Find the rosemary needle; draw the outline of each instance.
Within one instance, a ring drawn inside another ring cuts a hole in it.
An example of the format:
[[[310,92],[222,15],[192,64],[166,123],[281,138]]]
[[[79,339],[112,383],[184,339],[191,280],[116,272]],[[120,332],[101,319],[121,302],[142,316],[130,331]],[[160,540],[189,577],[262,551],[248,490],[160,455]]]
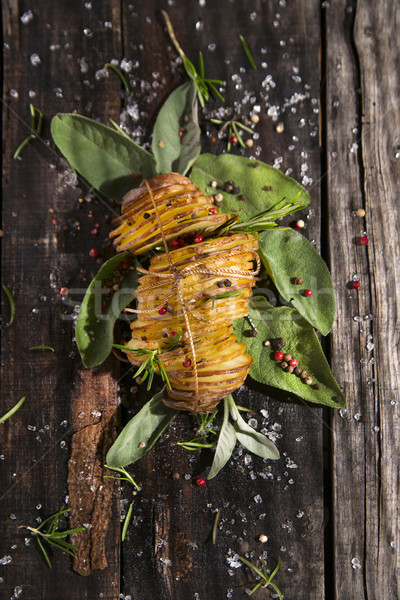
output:
[[[12,295],[10,291],[7,287],[6,285],[2,285],[2,287],[8,299],[10,306],[10,319],[7,325],[11,325],[14,319],[15,315],[15,302]]]
[[[0,418],[0,424],[3,423],[9,418],[16,412],[18,411],[25,401],[26,397],[24,396],[7,412],[1,417]]]

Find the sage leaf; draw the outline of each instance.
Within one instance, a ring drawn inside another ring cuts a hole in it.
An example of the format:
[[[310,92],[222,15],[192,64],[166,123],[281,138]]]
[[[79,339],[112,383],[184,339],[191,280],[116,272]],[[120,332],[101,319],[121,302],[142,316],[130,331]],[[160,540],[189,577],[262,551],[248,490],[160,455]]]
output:
[[[225,397],[224,404],[224,420],[220,431],[218,440],[211,469],[208,475],[208,479],[213,479],[225,465],[231,456],[236,443],[236,435],[235,430],[231,423],[228,422],[229,412],[229,399]]]
[[[237,441],[250,451],[260,457],[274,460],[279,459],[280,455],[278,450],[275,445],[264,435],[256,431],[246,423],[240,414],[234,402],[232,397],[229,398],[231,416],[234,421],[234,428],[236,432]]]
[[[120,202],[125,194],[131,189],[138,186],[144,178],[149,179],[156,174],[156,170],[154,157],[136,144],[125,135],[93,120],[79,115],[60,113],[53,118],[51,124],[51,133],[56,144],[73,168],[78,172],[93,186],[107,197]]]
[[[106,462],[109,467],[114,468],[118,468],[126,466],[140,459],[154,444],[161,435],[178,412],[180,412],[166,406],[162,401],[163,391],[153,395],[153,398],[145,404],[139,412],[129,421],[107,453]]]
[[[272,307],[263,296],[255,296],[250,300],[249,314],[257,329],[258,333],[256,337],[249,336],[250,328],[245,319],[238,319],[234,324],[234,330],[239,341],[246,343],[248,351],[254,359],[249,375],[257,382],[288,391],[308,401],[337,408],[343,406],[344,396],[331,371],[313,327],[292,307]],[[274,360],[274,351],[272,347],[265,347],[262,342],[275,338],[285,338],[284,350],[298,360],[299,366],[313,378],[313,385],[307,385],[300,377],[282,370],[280,363]],[[315,389],[315,384],[319,384],[322,389]],[[342,402],[338,402],[338,398],[342,398]]]
[[[138,276],[134,263],[127,263],[131,265],[119,285],[119,289],[111,297],[109,289],[104,287],[106,282],[112,279],[121,262],[128,262],[133,258],[129,251],[115,256],[102,265],[98,273],[89,285],[81,305],[76,324],[76,341],[84,366],[88,368],[101,364],[111,352],[114,334],[114,326],[122,310],[133,300],[137,284]]]
[[[177,172],[185,175],[200,153],[200,136],[201,132],[198,122],[198,103],[196,89],[191,81],[180,86],[170,94],[161,109],[156,120],[153,132],[152,149],[156,161],[157,171],[161,173]]]
[[[300,233],[291,229],[277,229],[259,233],[259,254],[263,264],[282,297],[293,304],[301,315],[314,327],[324,335],[328,334],[334,322],[336,309],[333,284],[330,273],[325,263],[312,244]],[[304,284],[295,286],[294,281],[297,277],[302,277]],[[304,289],[311,289],[313,293],[311,297],[304,297]]]
[[[218,156],[206,153],[200,155],[193,165],[190,177],[199,188],[206,193],[215,193],[215,189],[211,187],[211,182],[216,181],[219,187],[218,192],[223,193],[222,213],[239,213],[241,221],[246,221],[261,212],[273,206],[283,198],[293,199],[297,196],[306,206],[310,201],[309,193],[295,180],[283,174],[280,170],[259,161],[255,161],[247,158],[226,153]],[[234,181],[235,187],[239,187],[241,193],[235,194],[227,193],[222,188],[227,181]],[[239,198],[243,195],[247,196],[245,202]],[[257,164],[257,168],[253,168]]]

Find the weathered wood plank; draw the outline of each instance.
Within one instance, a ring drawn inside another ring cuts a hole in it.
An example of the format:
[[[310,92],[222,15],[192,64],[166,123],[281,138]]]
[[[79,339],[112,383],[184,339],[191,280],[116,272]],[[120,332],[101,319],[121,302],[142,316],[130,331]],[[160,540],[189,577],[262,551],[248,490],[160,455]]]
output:
[[[119,113],[120,85],[116,77],[97,82],[95,72],[111,59],[120,54],[119,2],[108,3],[92,11],[79,2],[42,2],[35,6],[29,3],[11,1],[2,3],[4,44],[3,53],[5,106],[3,116],[3,198],[2,280],[13,292],[16,302],[16,318],[12,326],[2,330],[2,412],[24,394],[28,397],[24,408],[2,428],[1,454],[2,484],[0,538],[2,547],[1,556],[11,556],[11,562],[2,568],[1,596],[9,598],[19,585],[24,596],[32,598],[74,599],[117,598],[119,593],[119,544],[120,534],[118,496],[106,505],[109,518],[106,553],[108,568],[84,578],[72,573],[70,560],[57,551],[52,555],[53,570],[48,569],[29,534],[17,526],[35,524],[35,519],[50,516],[66,502],[68,457],[74,431],[80,422],[70,410],[77,393],[73,389],[81,368],[74,355],[71,309],[60,294],[60,288],[84,288],[98,265],[88,257],[88,251],[94,244],[89,209],[101,224],[99,235],[103,235],[103,212],[95,198],[91,204],[78,202],[80,190],[71,185],[72,173],[45,142],[50,138],[49,125],[51,117],[58,111],[77,110],[81,113],[112,116]],[[29,131],[29,102],[40,108],[46,117],[42,141],[36,140],[25,148],[19,161],[12,161],[13,152]],[[41,344],[53,346],[56,353],[27,352],[27,347]],[[115,383],[107,376],[109,383],[109,411],[116,402]],[[113,490],[115,485],[106,481],[103,490]],[[107,21],[114,22],[113,30],[103,24]],[[3,315],[7,315],[7,306],[3,301]],[[92,414],[92,424],[100,419]]]
[[[398,343],[399,329],[397,325],[399,261],[398,229],[399,211],[397,196],[399,170],[398,153],[400,133],[399,115],[397,110],[399,83],[399,48],[397,31],[400,14],[397,3],[375,3],[362,1],[357,3],[353,35],[353,15],[344,1],[327,7],[326,28],[327,54],[327,84],[329,232],[333,277],[342,293],[338,295],[338,319],[334,337],[341,340],[340,347],[332,346],[332,362],[335,369],[342,372],[348,401],[347,411],[333,419],[335,571],[336,599],[347,597],[349,589],[356,598],[399,597],[399,443],[400,437],[397,392],[399,388],[398,361],[391,360]],[[347,291],[346,286],[355,273],[360,277],[360,291]],[[350,216],[351,212],[361,207],[366,211],[365,219]],[[356,243],[366,230],[369,240],[368,246],[362,247]],[[340,333],[349,330],[348,338]]]
[[[146,600],[157,596],[161,600],[197,598],[241,598],[252,577],[238,562],[237,554],[250,553],[253,561],[265,550],[272,568],[280,555],[284,564],[276,580],[287,598],[320,600],[324,595],[323,537],[322,438],[321,409],[278,401],[283,398],[270,389],[270,397],[245,388],[239,395],[240,403],[253,408],[259,428],[276,428],[278,446],[285,456],[278,464],[266,463],[243,452],[227,465],[221,474],[204,488],[195,486],[196,476],[205,475],[210,456],[190,455],[174,444],[191,437],[195,426],[188,416],[180,414],[159,444],[131,470],[142,489],[134,504],[134,520],[123,548],[124,593]],[[198,50],[203,50],[207,76],[227,79],[226,105],[248,117],[254,103],[260,107],[259,139],[254,143],[253,155],[290,173],[300,181],[307,176],[317,184],[312,189],[312,212],[307,222],[307,235],[319,245],[320,234],[318,116],[319,82],[318,78],[319,10],[317,1],[275,5],[251,1],[244,3],[209,2],[205,8],[196,2],[167,6],[179,42],[189,57],[196,63]],[[148,141],[154,119],[164,99],[183,79],[182,69],[175,73],[176,53],[163,27],[157,1],[124,7],[123,30],[125,55],[139,64],[133,72],[134,98],[143,117],[139,122],[127,121],[129,128]],[[239,33],[247,40],[258,65],[257,72],[251,69],[241,46]],[[218,129],[210,127],[210,137],[205,140],[205,149],[215,153],[223,151],[225,143],[211,140]],[[222,509],[216,546],[209,542],[216,508]],[[264,546],[257,540],[261,533],[267,534],[270,540]],[[284,133],[277,133],[276,124],[284,123]],[[254,101],[242,102],[245,96],[254,97]],[[172,473],[179,473],[180,479],[173,479]]]

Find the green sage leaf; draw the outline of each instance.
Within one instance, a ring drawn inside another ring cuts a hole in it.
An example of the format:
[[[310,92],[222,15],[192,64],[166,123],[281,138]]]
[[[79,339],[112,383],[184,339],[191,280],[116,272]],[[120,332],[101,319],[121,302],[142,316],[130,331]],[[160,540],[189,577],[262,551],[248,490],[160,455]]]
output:
[[[324,335],[328,334],[332,327],[335,317],[336,308],[332,278],[325,263],[312,244],[300,233],[291,229],[276,229],[260,233],[259,238],[260,257],[263,264],[283,298],[294,305],[300,314],[314,327]],[[304,284],[295,286],[294,281],[297,277],[302,277]],[[311,289],[313,293],[311,297],[304,297],[304,289]]]
[[[201,132],[198,122],[198,105],[196,89],[192,82],[186,82],[171,93],[162,107],[156,120],[153,133],[152,149],[156,162],[158,173],[165,173],[176,172],[185,175],[200,153],[200,136]]]
[[[229,411],[228,398],[225,398],[224,403],[224,420],[220,431],[216,450],[215,451],[213,462],[210,471],[208,475],[208,479],[213,479],[225,465],[231,456],[236,443],[236,435],[235,430],[231,423],[228,422]]]
[[[230,398],[229,403],[231,415],[234,422],[234,428],[236,432],[236,437],[239,443],[253,453],[261,457],[274,460],[279,459],[280,455],[279,452],[274,443],[261,433],[255,430],[247,424],[241,416],[232,398]]]
[[[76,341],[84,366],[88,368],[101,364],[107,357],[112,350],[114,325],[122,310],[133,300],[137,284],[138,274],[133,262],[119,284],[119,289],[111,296],[110,289],[104,287],[106,282],[112,279],[121,262],[127,262],[133,257],[128,251],[115,256],[102,265],[98,273],[89,285],[81,305],[76,325]]]
[[[245,319],[237,320],[234,324],[234,329],[239,341],[246,343],[248,352],[252,355],[253,359],[250,375],[255,381],[290,392],[308,401],[333,407],[342,407],[345,399],[341,390],[333,376],[314,329],[294,308],[286,307],[273,308],[262,296],[254,296],[250,302],[249,314],[258,331],[258,335],[254,337],[249,336],[250,328]],[[280,363],[274,360],[274,351],[272,347],[265,347],[262,342],[276,338],[285,338],[284,350],[298,360],[299,366],[313,378],[313,385],[307,385],[300,377],[282,370]],[[322,389],[314,388],[318,383]],[[342,403],[337,399],[342,398]]]
[[[117,468],[126,466],[140,459],[155,443],[178,412],[166,406],[162,401],[163,390],[154,396],[128,423],[124,428],[108,452],[106,459],[107,465],[112,468]]]
[[[125,194],[131,189],[138,186],[144,178],[149,179],[157,174],[154,157],[123,134],[95,121],[79,115],[59,113],[53,118],[51,124],[51,132],[55,143],[74,169],[80,173],[88,182],[107,197],[120,202]]]
[[[285,175],[279,170],[259,161],[255,161],[244,157],[230,154],[225,154],[217,156],[205,153],[199,156],[193,165],[190,177],[199,188],[206,193],[215,193],[215,188],[211,188],[211,182],[216,181],[219,187],[218,192],[223,194],[222,212],[229,213],[239,213],[241,221],[245,221],[273,206],[283,198],[293,199],[297,196],[306,206],[310,201],[309,193],[300,184],[293,179]],[[240,188],[240,193],[236,194],[227,193],[221,188],[229,181],[234,181],[236,187]],[[243,195],[247,196],[245,202],[239,198]]]

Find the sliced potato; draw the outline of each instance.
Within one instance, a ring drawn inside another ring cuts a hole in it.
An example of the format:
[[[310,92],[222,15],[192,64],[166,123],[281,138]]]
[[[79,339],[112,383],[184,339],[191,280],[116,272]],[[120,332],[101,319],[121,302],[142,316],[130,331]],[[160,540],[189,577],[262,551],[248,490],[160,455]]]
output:
[[[221,399],[242,385],[250,369],[252,358],[246,351],[245,344],[237,342],[232,330],[232,321],[248,314],[248,299],[255,284],[254,270],[255,252],[258,246],[256,238],[250,234],[238,234],[207,239],[206,234],[212,232],[235,215],[220,215],[212,203],[190,180],[177,174],[172,173],[158,176],[149,181],[157,208],[157,215],[146,185],[129,192],[124,198],[121,216],[114,223],[117,228],[110,234],[118,251],[129,249],[133,254],[141,254],[162,243],[160,220],[166,241],[186,237],[186,245],[152,256],[147,273],[140,278],[136,294],[138,302],[138,318],[130,324],[132,338],[126,345],[126,354],[132,364],[139,365],[146,359],[146,355],[138,356],[127,348],[158,350],[171,386],[165,393],[164,402],[169,406],[192,412],[211,412]],[[182,335],[175,347],[164,349],[180,330]],[[199,243],[189,243],[199,232],[206,238]]]

